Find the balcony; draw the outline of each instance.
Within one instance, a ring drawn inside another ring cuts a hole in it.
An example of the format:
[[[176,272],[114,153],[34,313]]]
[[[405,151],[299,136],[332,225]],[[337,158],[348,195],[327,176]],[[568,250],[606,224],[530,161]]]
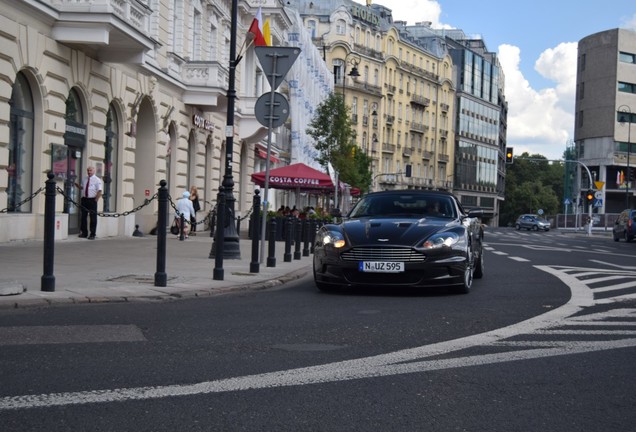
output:
[[[389,94],[394,94],[396,91],[396,86],[387,84],[385,84],[386,89]]]
[[[421,106],[426,107],[430,106],[430,99],[422,96],[416,95],[412,95],[410,99],[412,104],[416,104]]]
[[[417,132],[424,133],[427,128],[427,127],[420,123],[412,122],[411,122],[410,126],[410,130],[413,131]]]
[[[424,150],[422,154],[422,159],[429,160],[433,158],[433,152],[425,150]]]
[[[445,103],[440,103],[440,108],[442,112],[448,112],[449,110],[449,105]]]
[[[414,148],[412,147],[404,147],[402,151],[403,158],[404,157],[411,157],[414,151]]]
[[[168,72],[172,74],[179,73],[181,81],[188,86],[184,93],[183,102],[189,105],[196,105],[202,107],[216,107],[213,109],[222,109],[222,107],[218,107],[218,100],[219,96],[225,96],[229,72],[227,67],[215,61],[200,61],[182,62],[176,63],[177,56],[169,56],[169,65],[174,65],[175,70]]]
[[[395,116],[391,115],[386,115],[386,124],[391,125],[389,124],[393,124],[395,120]]]
[[[145,53],[155,49],[156,41],[149,36],[152,32],[150,24],[152,11],[149,6],[149,0],[50,0],[51,7],[56,13],[50,15],[55,21],[52,26],[51,36],[58,42],[68,45],[82,51],[88,51],[96,54],[100,61],[118,63],[130,63],[139,64],[143,63]]]
[[[351,123],[355,125],[356,124],[358,124],[358,114],[352,114],[351,119]]]
[[[381,87],[370,84],[371,83],[363,82],[353,81],[353,83],[349,85],[349,88],[352,88],[356,90],[361,91],[380,97],[382,96],[382,91]]]
[[[395,153],[396,148],[396,144],[382,143],[382,152],[384,153],[388,153],[392,154]]]
[[[440,153],[438,155],[438,161],[441,162],[449,162],[450,159],[449,155]]]

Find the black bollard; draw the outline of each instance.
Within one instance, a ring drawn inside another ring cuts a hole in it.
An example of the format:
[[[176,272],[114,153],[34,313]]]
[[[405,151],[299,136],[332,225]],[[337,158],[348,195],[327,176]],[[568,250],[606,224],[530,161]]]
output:
[[[302,222],[302,231],[304,244],[303,247],[302,255],[306,257],[310,255],[309,252],[309,229],[310,227],[309,220],[305,219]]]
[[[180,241],[184,241],[185,240],[185,236],[184,232],[185,228],[185,219],[183,214],[180,214],[179,216],[180,224],[180,228],[179,233],[180,231],[179,239]]]
[[[251,258],[250,267],[250,273],[259,273],[260,268],[259,255],[259,239],[260,237],[258,229],[259,225],[260,196],[260,191],[258,189],[254,191],[253,208],[251,218],[252,240]]]
[[[49,172],[47,175],[48,180],[46,181],[45,192],[44,232],[43,270],[43,274],[41,278],[41,291],[51,292],[55,291],[54,260],[55,234],[55,208],[56,184],[53,173]]]
[[[276,250],[276,218],[272,217],[269,223],[269,236],[268,251],[268,255],[266,265],[268,267],[276,267],[275,248]]]
[[[301,258],[301,247],[302,227],[299,219],[296,218],[294,219],[295,241],[294,260],[300,260]]]
[[[285,243],[284,258],[284,262],[292,262],[291,245],[293,233],[293,221],[291,217],[289,217],[284,221],[286,222],[285,229]]]
[[[167,183],[165,180],[161,180],[158,192],[158,211],[157,234],[157,244],[156,267],[156,271],[154,277],[154,286],[163,287],[167,287],[166,260],[167,230],[168,216],[168,194]]]
[[[215,256],[215,266],[213,272],[213,280],[224,280],[223,258],[224,242],[224,237],[225,235],[224,230],[226,206],[225,199],[225,190],[223,186],[220,186],[217,196],[217,220],[216,235],[214,245],[216,247]]]
[[[311,219],[310,224],[310,253],[313,254],[315,249],[315,239],[317,228],[317,222],[315,219]]]

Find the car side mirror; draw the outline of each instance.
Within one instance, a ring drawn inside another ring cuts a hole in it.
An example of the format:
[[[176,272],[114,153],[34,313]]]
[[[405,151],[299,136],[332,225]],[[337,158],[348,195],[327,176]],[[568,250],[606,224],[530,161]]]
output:
[[[483,209],[479,208],[477,208],[469,210],[468,215],[468,217],[475,218],[479,218],[483,217],[484,212]]]

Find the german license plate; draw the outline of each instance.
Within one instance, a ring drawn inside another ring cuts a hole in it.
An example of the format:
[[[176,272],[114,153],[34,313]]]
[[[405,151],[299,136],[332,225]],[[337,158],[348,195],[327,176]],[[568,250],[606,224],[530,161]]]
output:
[[[366,262],[359,262],[359,271],[364,272],[392,273],[404,272],[404,262],[378,261],[370,262]]]

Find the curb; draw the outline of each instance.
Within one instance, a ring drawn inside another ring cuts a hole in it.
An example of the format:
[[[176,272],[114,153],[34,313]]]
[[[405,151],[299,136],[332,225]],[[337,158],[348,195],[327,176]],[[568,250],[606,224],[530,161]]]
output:
[[[12,301],[10,302],[0,302],[0,309],[18,309],[52,307],[60,305],[81,304],[129,303],[142,302],[151,302],[174,301],[204,297],[209,297],[243,291],[250,291],[264,290],[280,286],[291,281],[299,279],[305,276],[311,271],[310,268],[305,267],[274,278],[246,284],[240,284],[218,288],[187,290],[176,293],[139,296],[115,296],[111,297],[105,296],[88,297],[84,296],[52,298],[30,299]],[[19,294],[26,291],[20,284],[22,291],[13,294]]]

